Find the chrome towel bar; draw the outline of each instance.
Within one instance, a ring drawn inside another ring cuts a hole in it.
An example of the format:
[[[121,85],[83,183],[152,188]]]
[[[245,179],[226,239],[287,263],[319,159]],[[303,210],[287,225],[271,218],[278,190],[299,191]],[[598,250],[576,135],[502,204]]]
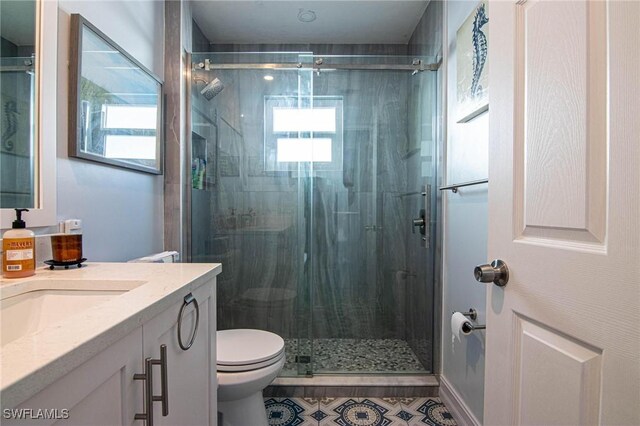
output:
[[[487,179],[481,179],[479,180],[471,181],[454,184],[440,187],[439,190],[441,191],[446,190],[450,190],[454,193],[458,193],[458,188],[463,187],[477,185],[487,183],[490,181]]]

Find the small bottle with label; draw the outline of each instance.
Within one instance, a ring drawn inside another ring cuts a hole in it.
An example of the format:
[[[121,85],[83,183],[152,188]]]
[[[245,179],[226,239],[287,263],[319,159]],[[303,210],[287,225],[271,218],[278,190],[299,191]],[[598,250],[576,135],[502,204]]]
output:
[[[26,223],[21,219],[22,212],[29,211],[26,209],[15,209],[17,218],[12,225],[12,229],[3,233],[2,245],[3,249],[2,270],[3,277],[8,278],[21,278],[31,276],[35,274],[35,234],[26,228]]]

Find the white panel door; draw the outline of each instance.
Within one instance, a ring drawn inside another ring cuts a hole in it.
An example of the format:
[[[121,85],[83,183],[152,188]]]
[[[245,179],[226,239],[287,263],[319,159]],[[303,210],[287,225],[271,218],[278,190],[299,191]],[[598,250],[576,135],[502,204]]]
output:
[[[484,418],[487,425],[640,425],[640,157],[640,1],[587,1],[510,0],[493,2],[489,8],[492,44],[489,48],[491,67],[489,187],[489,257],[502,259],[510,266],[510,281],[504,289],[488,283],[486,373]]]

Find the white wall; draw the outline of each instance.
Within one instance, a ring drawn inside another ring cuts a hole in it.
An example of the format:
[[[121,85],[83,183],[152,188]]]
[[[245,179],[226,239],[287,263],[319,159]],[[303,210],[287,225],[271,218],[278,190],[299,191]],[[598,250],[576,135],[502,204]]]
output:
[[[122,261],[163,250],[163,177],[126,170],[81,160],[69,158],[67,154],[68,128],[68,66],[70,13],[79,13],[111,38],[130,54],[162,79],[163,75],[164,36],[164,3],[159,1],[101,1],[87,0],[75,1],[59,0],[58,62],[58,79],[57,214],[58,220],[78,218],[83,220],[83,253],[90,261]]]
[[[481,422],[483,417],[484,389],[484,331],[477,332],[452,344],[450,321],[451,311],[464,311],[474,307],[479,313],[478,323],[485,324],[485,310],[486,284],[477,283],[473,276],[474,265],[487,262],[487,184],[460,189],[457,194],[447,191],[443,194],[444,214],[444,239],[442,376],[453,388],[469,411]],[[475,1],[446,1],[446,32],[444,44],[447,51],[447,128],[446,183],[452,183],[487,178],[488,168],[488,112],[467,123],[457,124],[456,97],[456,31],[479,2]]]

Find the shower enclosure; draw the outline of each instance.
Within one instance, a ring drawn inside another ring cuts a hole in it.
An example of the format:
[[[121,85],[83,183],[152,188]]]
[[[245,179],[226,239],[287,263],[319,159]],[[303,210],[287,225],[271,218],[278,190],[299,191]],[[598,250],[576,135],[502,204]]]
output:
[[[289,376],[333,373],[376,374],[425,374],[433,372],[435,299],[437,141],[439,136],[438,69],[436,58],[397,56],[328,56],[310,52],[278,53],[208,53],[193,54],[191,79],[191,184],[187,259],[193,262],[221,262],[224,270],[218,278],[218,329],[255,328],[276,332],[286,340],[287,362],[282,374]]]

